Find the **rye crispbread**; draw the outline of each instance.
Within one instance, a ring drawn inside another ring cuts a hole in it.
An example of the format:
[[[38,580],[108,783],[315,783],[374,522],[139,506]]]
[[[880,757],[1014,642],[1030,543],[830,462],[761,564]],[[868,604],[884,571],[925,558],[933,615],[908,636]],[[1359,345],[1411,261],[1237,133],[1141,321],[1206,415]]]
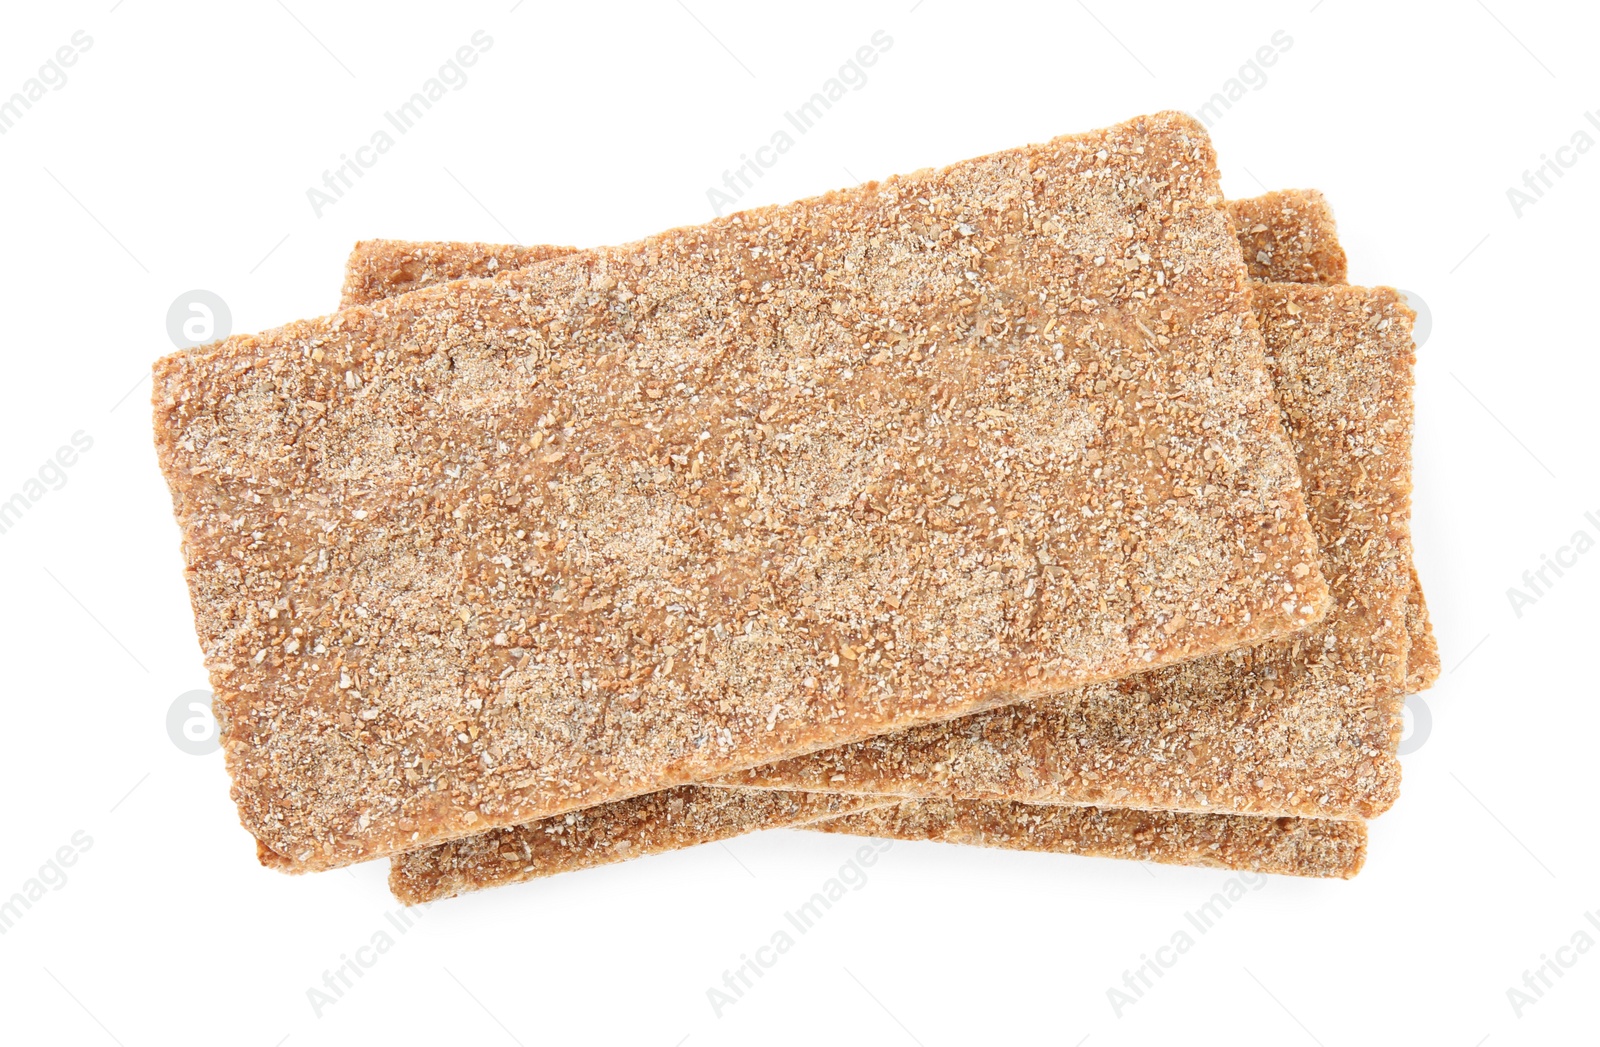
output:
[[[1339,259],[1339,272],[1318,273],[1331,283],[1343,282],[1343,256],[1335,237],[1332,216],[1320,194],[1286,191],[1264,199],[1230,203],[1236,222],[1246,214],[1257,227],[1240,227],[1241,241],[1249,232],[1264,278],[1282,275],[1271,266],[1285,264],[1294,275],[1308,272],[1295,258]],[[1171,843],[1188,837],[1205,838],[1216,827],[1239,819],[1213,820],[1218,816],[1161,812],[1165,832],[1110,843],[1097,831],[1108,822],[1088,818],[1047,818],[1049,848],[1187,864],[1190,851]],[[514,860],[491,860],[462,840],[406,856],[406,879],[393,872],[390,881],[398,896],[414,901],[445,895],[418,891],[418,882],[450,882],[450,894],[526,878]],[[1355,831],[1342,822],[1328,825],[1314,819],[1278,818],[1272,831],[1246,823],[1229,837],[1233,845],[1210,851],[1210,863],[1239,868],[1328,876],[1314,856],[1303,871],[1284,857],[1283,841],[1302,839],[1347,839]],[[474,244],[412,244],[377,241],[359,244],[351,258],[351,271],[372,271],[372,257],[402,260],[394,263],[412,265],[422,258],[435,268],[460,268],[464,260],[490,260],[491,265],[524,265],[529,248]],[[711,800],[714,789],[679,794],[691,810],[705,796],[716,810],[702,837],[679,833],[677,846],[708,842],[744,832],[796,823],[779,815],[762,821],[765,808],[754,798],[743,816],[736,796],[758,797],[759,790],[729,790],[723,798]],[[1001,839],[1025,841],[1033,837],[1040,818],[1030,804],[994,802],[983,805],[991,843]],[[967,818],[965,804],[906,801],[905,810],[916,809],[914,838],[925,838],[943,817]],[[538,864],[535,876],[596,863],[596,854],[615,861],[633,854],[603,845],[569,855],[566,851]],[[625,838],[644,824],[631,816],[629,806],[649,799],[638,798],[609,806],[604,817],[622,824],[598,836]],[[900,835],[892,827],[908,825],[906,819],[881,812],[870,821],[879,835]],[[1408,628],[1417,628],[1412,614],[1420,604],[1420,589],[1409,591],[1405,617]],[[1009,819],[1015,822],[1004,835],[993,830]],[[1244,842],[1253,841],[1269,853],[1259,854]],[[469,883],[463,867],[480,879]],[[1345,870],[1352,876],[1360,859]],[[1074,831],[1084,833],[1074,844]]]
[[[1180,113],[1163,115],[669,233],[626,247],[576,252],[492,280],[449,284],[172,356],[155,368],[156,445],[185,540],[190,587],[241,819],[282,868],[322,869],[723,774],[755,763],[1286,635],[1319,618],[1328,604],[1289,446],[1276,416],[1237,242],[1218,200],[1214,155],[1200,125]]]

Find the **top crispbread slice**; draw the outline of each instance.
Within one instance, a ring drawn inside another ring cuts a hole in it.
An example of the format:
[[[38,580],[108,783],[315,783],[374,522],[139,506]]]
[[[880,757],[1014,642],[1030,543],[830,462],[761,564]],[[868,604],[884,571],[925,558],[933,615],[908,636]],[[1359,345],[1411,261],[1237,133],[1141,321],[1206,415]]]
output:
[[[1298,449],[1327,573],[1333,580],[1337,607],[1314,631],[1281,642],[846,746],[723,779],[729,785],[920,796],[1312,816],[1371,817],[1388,808],[1397,794],[1400,768],[1396,755],[1408,646],[1404,617],[1410,578],[1411,313],[1394,290],[1329,285],[1260,284],[1254,291],[1280,400]]]
[[[185,540],[190,588],[242,821],[284,868],[325,868],[735,771],[753,764],[1286,635],[1319,618],[1329,604],[1289,445],[1278,420],[1237,242],[1217,201],[1215,158],[1200,126],[1182,114],[1165,114],[611,248],[577,252],[490,280],[448,284],[166,358],[155,372],[156,444]]]

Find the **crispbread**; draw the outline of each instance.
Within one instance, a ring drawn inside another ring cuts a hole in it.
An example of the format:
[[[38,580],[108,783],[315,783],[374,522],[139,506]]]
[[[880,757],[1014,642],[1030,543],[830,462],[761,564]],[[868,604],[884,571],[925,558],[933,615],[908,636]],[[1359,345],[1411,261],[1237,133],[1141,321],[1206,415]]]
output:
[[[1238,201],[1229,205],[1237,220],[1241,213],[1272,226],[1270,237],[1253,232],[1263,266],[1287,264],[1295,274],[1306,271],[1292,262],[1294,258],[1340,259],[1331,216],[1319,194],[1288,191],[1271,196],[1272,208],[1259,201]],[[1123,841],[1124,852],[1109,847],[1096,828],[1108,824],[1104,819],[1049,817],[1049,836],[1051,849],[1131,856],[1184,864],[1191,852],[1180,843],[1186,838],[1206,839],[1220,823],[1210,815],[1162,812],[1166,832]],[[463,863],[462,853],[477,854],[460,841],[407,855],[405,882],[397,871],[390,876],[397,895],[414,902],[444,895],[439,887],[433,893],[420,892],[417,884],[449,882],[451,893],[523,879],[515,861]],[[1306,838],[1347,840],[1354,831],[1344,824],[1324,825],[1316,820],[1280,818],[1273,831],[1245,826],[1229,836],[1235,845],[1209,851],[1210,861],[1240,868],[1298,872],[1284,857],[1282,841]],[[435,267],[460,266],[465,259],[495,266],[526,264],[526,247],[473,244],[413,244],[376,242],[359,245],[351,260],[351,268],[366,267],[365,259],[378,255],[394,258],[434,258]],[[761,791],[727,789],[703,837],[679,834],[679,846],[724,839],[739,832],[794,824],[779,817],[762,821],[763,806],[751,799],[748,813],[738,814],[743,803],[732,796],[758,797]],[[1007,838],[1023,842],[1031,838],[1039,817],[1028,804],[995,802],[983,806],[990,824],[1014,821]],[[963,820],[964,803],[906,801],[906,810],[915,809],[915,827],[910,838],[927,838],[943,816]],[[909,822],[881,811],[862,832],[897,835],[892,828]],[[1405,616],[1408,627],[1414,627],[1413,613],[1420,604],[1420,589],[1409,590]],[[632,853],[591,849],[576,860],[589,865],[597,852],[615,861]],[[538,865],[537,876],[561,870],[562,855]],[[1304,875],[1327,875],[1315,849]],[[683,795],[691,808],[716,790],[703,790]],[[649,797],[615,804],[610,818]],[[482,879],[471,884],[462,869],[471,868]],[[1359,865],[1359,859],[1344,867],[1350,875]],[[1293,245],[1293,250],[1274,249],[1279,242]],[[991,844],[1002,837],[990,831]],[[1253,841],[1260,854],[1242,841]],[[1270,267],[1262,275],[1277,275]]]
[[[709,788],[690,785],[584,809],[532,823],[500,828],[392,858],[389,885],[396,897],[407,904],[428,902],[472,891],[726,839],[766,829],[796,826],[889,804],[894,801],[873,797]]]
[[[1351,878],[1364,863],[1367,836],[1365,822],[1348,820],[1213,814],[1206,815],[1121,808],[1028,804],[1012,802],[918,799],[805,825],[808,830],[909,840],[929,840],[972,845],[1306,876]]]
[[[766,760],[1288,634],[1321,616],[1328,603],[1289,446],[1277,419],[1236,239],[1218,207],[1214,156],[1200,126],[1183,114],[1162,115],[662,235],[632,246],[576,252],[492,280],[448,284],[166,358],[155,369],[156,443],[184,535],[191,590],[241,820],[285,869],[322,869],[710,777]]]
[[[1332,211],[1323,195],[1315,190],[1286,190],[1269,192],[1259,197],[1231,201],[1229,205],[1251,278],[1263,282],[1344,284],[1347,279],[1347,257],[1338,239]]]
[[[1373,816],[1390,807],[1399,789],[1398,745],[1408,645],[1403,614],[1410,581],[1411,312],[1395,291],[1331,285],[1260,284],[1254,293],[1279,396],[1294,439],[1338,607],[1314,630],[1286,641],[862,742],[728,777],[723,784],[941,798],[992,799],[1212,812],[1352,818]]]

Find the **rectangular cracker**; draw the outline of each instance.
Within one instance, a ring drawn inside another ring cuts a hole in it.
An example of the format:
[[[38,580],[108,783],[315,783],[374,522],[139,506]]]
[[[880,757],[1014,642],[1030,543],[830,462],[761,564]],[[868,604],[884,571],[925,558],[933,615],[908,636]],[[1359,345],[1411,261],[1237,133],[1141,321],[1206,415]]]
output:
[[[1410,583],[1411,312],[1395,291],[1334,285],[1258,284],[1255,297],[1277,389],[1297,449],[1327,574],[1333,581],[1338,607],[1313,630],[1288,640],[834,749],[722,779],[722,784],[941,798],[991,799],[1191,811],[1350,818],[1373,817],[1392,805],[1399,783],[1398,741],[1409,643],[1404,618]]]
[[[1165,114],[665,234],[632,245],[575,252],[494,279],[445,284],[160,360],[154,386],[156,445],[184,537],[190,588],[241,820],[280,869],[324,869],[716,776],[770,760],[1286,635],[1323,615],[1329,601],[1254,322],[1240,249],[1218,200],[1214,155],[1202,129],[1184,114]]]
[[[467,839],[411,853],[391,874],[391,885],[398,897],[415,902],[561,871],[563,856],[539,864],[534,872],[524,876],[518,849],[501,852],[499,861],[488,860]],[[1340,259],[1331,213],[1319,194],[1290,191],[1273,195],[1274,207],[1263,207],[1260,201],[1238,201],[1229,205],[1237,221],[1241,211],[1271,223],[1265,238],[1260,229],[1240,228],[1241,240],[1249,233],[1264,263],[1303,256]],[[1108,843],[1091,832],[1096,822],[1052,817],[1048,836],[1052,849],[1182,863],[1194,852],[1172,841],[1207,838],[1213,815],[1161,812],[1168,832]],[[1355,831],[1342,822],[1324,826],[1321,820],[1280,818],[1274,832],[1259,828],[1230,834],[1235,845],[1209,851],[1209,861],[1239,868],[1319,875],[1324,866],[1314,859],[1301,871],[1285,860],[1280,838],[1347,839]],[[464,260],[489,260],[494,267],[527,264],[529,249],[505,245],[437,244],[372,241],[359,244],[351,256],[351,271],[382,273],[384,265],[416,265],[419,259],[435,268],[459,268]],[[681,846],[718,840],[746,832],[797,823],[763,813],[758,790],[727,789],[699,835],[687,834],[676,837]],[[1008,838],[1021,841],[1032,837],[1037,818],[1031,805],[994,802],[983,807],[990,821],[1014,820]],[[966,810],[961,801],[906,801],[902,810],[916,810],[914,838],[924,838],[942,814]],[[628,805],[649,802],[648,796],[613,804],[606,813],[620,824],[601,833],[604,838],[628,839],[647,824],[632,817]],[[592,864],[597,853],[617,861],[634,853],[629,849],[604,848],[583,853],[569,867]],[[896,836],[891,827],[910,824],[907,820],[878,817],[866,831]],[[716,793],[714,789],[682,794],[689,809]],[[1412,612],[1421,594],[1413,589],[1406,603],[1407,626],[1412,626]],[[743,797],[751,797],[749,815],[738,814]],[[1279,239],[1295,245],[1295,251],[1276,249]],[[1085,827],[1082,839],[1071,836],[1074,827]],[[1360,862],[1342,867],[1352,876]],[[1242,841],[1255,841],[1259,854]],[[1001,838],[991,831],[991,842]]]
[[[969,804],[941,801],[906,801],[899,812],[916,809],[916,819],[833,820],[843,809],[858,810],[894,803],[874,797],[683,786],[515,827],[504,828],[395,856],[389,878],[392,893],[407,905],[429,902],[465,893],[770,829],[815,824],[824,831],[856,831],[898,836],[897,828],[912,824],[924,835],[941,815],[966,811]],[[554,249],[505,245],[364,241],[353,250],[345,281],[345,304],[364,304],[411,289],[464,276],[483,276],[536,263]],[[991,820],[1007,814],[1017,822],[1007,839],[1043,844],[1047,837],[1054,849],[1187,863],[1195,852],[1194,840],[1207,839],[1219,816],[1166,813],[1164,833],[1133,833],[1118,841],[1088,834],[1074,843],[1065,834],[1070,825],[1091,833],[1094,826],[1117,823],[1051,816],[1052,836],[1036,831],[1038,818],[1026,804],[988,804]],[[1298,827],[1301,819],[1284,819],[1276,832],[1232,832],[1228,845],[1206,848],[1202,860],[1247,869],[1299,872],[1284,841],[1327,836],[1342,840],[1349,828]],[[1290,204],[1292,194],[1283,194],[1282,210],[1289,233],[1301,229],[1307,208]],[[1319,850],[1312,849],[1306,874],[1324,874]]]
[[[1359,871],[1365,859],[1367,834],[1365,822],[1348,820],[1191,813],[1080,806],[1023,804],[1018,802],[916,799],[802,826],[808,830],[906,840],[930,840],[950,843],[1314,877],[1351,878]]]

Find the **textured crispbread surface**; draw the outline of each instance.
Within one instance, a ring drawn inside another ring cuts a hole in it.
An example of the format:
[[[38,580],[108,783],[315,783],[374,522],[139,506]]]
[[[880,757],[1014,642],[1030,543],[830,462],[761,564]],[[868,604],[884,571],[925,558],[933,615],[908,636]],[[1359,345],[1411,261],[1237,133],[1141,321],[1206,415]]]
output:
[[[1166,832],[1115,841],[1108,847],[1102,828],[1110,824],[1103,818],[1054,818],[1049,821],[1052,847],[1187,863],[1192,852],[1182,841],[1202,838],[1219,824],[1212,815],[1166,812],[1161,816]],[[1273,195],[1271,208],[1259,201],[1240,201],[1229,205],[1236,217],[1243,211],[1273,225],[1280,239],[1299,245],[1299,255],[1278,251],[1270,257],[1280,263],[1298,257],[1343,259],[1342,251],[1324,249],[1336,232],[1319,195],[1288,191]],[[1329,828],[1310,820],[1279,818],[1274,832],[1248,822],[1229,838],[1228,866],[1322,876],[1319,850],[1311,848],[1308,869],[1300,870],[1285,855],[1282,841],[1333,834],[1340,838],[1357,831],[1339,825]],[[350,261],[353,271],[370,267],[367,260],[377,255],[410,259],[432,259],[435,269],[459,268],[465,260],[491,258],[498,267],[528,264],[523,253],[534,249],[502,245],[430,243],[419,244],[371,242],[358,246]],[[415,883],[448,875],[455,893],[499,884],[520,867],[493,860],[464,865],[459,855],[472,852],[457,842],[411,853],[405,859],[408,878]],[[678,792],[689,809],[706,801],[717,805],[703,836],[679,833],[676,845],[685,846],[728,837],[728,826],[741,825],[746,832],[788,824],[780,819],[761,820],[759,801],[734,798],[761,796],[761,790],[702,790]],[[966,804],[933,802],[915,805],[917,832],[929,836],[942,817],[966,818]],[[1009,810],[1017,822],[1005,840],[1026,841],[1037,818],[1031,805],[994,803],[985,806],[990,818],[1002,818]],[[1405,617],[1408,631],[1431,640],[1413,570]],[[591,852],[576,847],[540,864],[540,875],[592,863]],[[629,805],[651,803],[650,796],[612,804],[607,819],[626,819],[630,826]],[[1291,264],[1286,274],[1269,269],[1261,275],[1307,275],[1305,268]],[[1308,227],[1303,216],[1320,208],[1325,220]],[[1335,273],[1310,273],[1326,282],[1342,282],[1342,271]],[[989,834],[990,843],[1001,846],[1001,835]],[[1359,856],[1347,872],[1351,875],[1359,864]]]
[[[487,278],[512,269],[518,269],[576,252],[576,248],[550,245],[521,246],[456,243],[374,240],[358,242],[347,262],[339,309],[367,305],[419,288],[467,278]]]
[[[713,842],[767,829],[794,826],[888,804],[894,801],[872,797],[682,786],[521,825],[502,828],[393,857],[389,881],[394,896],[408,904],[418,904],[477,890]]]
[[[1229,206],[1252,280],[1269,282],[1344,284],[1347,278],[1347,259],[1338,237],[1332,211],[1322,194],[1315,190],[1282,190],[1243,200],[1230,201]],[[1405,613],[1406,628],[1411,641],[1407,669],[1407,693],[1416,693],[1432,687],[1440,672],[1438,648],[1419,578],[1413,565]],[[485,252],[480,245],[461,244],[448,253],[480,258]]]
[[[1228,203],[1251,279],[1266,282],[1343,284],[1347,277],[1346,255],[1339,241],[1332,209],[1317,190],[1282,190]],[[342,306],[370,303],[404,291],[464,277],[485,277],[528,266],[574,249],[548,245],[527,246],[462,242],[417,242],[374,240],[357,243],[347,263]],[[1439,674],[1437,646],[1420,583],[1413,568],[1405,618],[1412,642],[1408,667],[1408,687],[1413,693],[1429,688]]]
[[[1409,518],[1413,315],[1395,291],[1332,285],[1260,284],[1254,291],[1278,395],[1296,447],[1337,608],[1313,630],[1280,642],[859,743],[731,776],[725,784],[944,798],[999,799],[1214,812],[1355,818],[1374,816],[1391,806],[1399,787],[1398,741],[1408,645],[1404,616],[1410,581]]]
[[[822,795],[686,786],[590,808],[528,825],[495,830],[395,857],[389,884],[399,900],[415,904],[500,885],[829,817]],[[1048,832],[1039,830],[1036,808],[1021,804],[972,805],[934,801],[915,805],[918,838],[929,838],[940,818],[953,818],[952,831],[971,821],[970,811],[984,810],[990,820],[1012,817],[1011,832],[986,837],[994,845],[1050,843],[1050,848],[1181,863],[1208,862],[1265,871],[1326,875],[1325,847],[1293,848],[1298,840],[1349,836],[1346,826],[1324,831],[1316,822],[1302,827],[1300,819],[1280,819],[1273,827],[1244,825],[1226,835],[1226,844],[1196,848],[1195,841],[1213,841],[1218,828],[1240,819],[1170,812],[1158,816],[1162,832],[1147,831],[1152,822],[1140,815],[1142,830],[1119,838],[1116,817],[1050,816]],[[536,263],[543,249],[504,245],[369,241],[358,244],[350,259],[345,287],[372,287],[375,299],[395,284],[389,271],[481,275]],[[1304,205],[1293,192],[1279,195],[1282,226],[1291,233],[1300,228]],[[835,804],[881,805],[895,802],[883,797],[833,795]],[[889,818],[873,821],[888,836]],[[422,285],[445,279],[422,277]],[[1303,852],[1305,869],[1295,864]]]
[[[1347,277],[1347,258],[1337,236],[1332,210],[1323,195],[1315,190],[1283,190],[1229,203],[1251,279],[1266,282],[1345,284]]]
[[[1346,283],[1346,256],[1338,240],[1332,209],[1317,190],[1280,190],[1252,198],[1229,201],[1226,208],[1234,221],[1250,278],[1265,282]],[[576,248],[553,245],[520,245],[468,242],[373,240],[358,242],[347,262],[340,308],[369,304],[410,290],[464,278],[486,278],[575,252]]]
[[[1228,203],[1251,279],[1266,282],[1343,284],[1347,277],[1346,255],[1339,241],[1332,209],[1317,190],[1282,190]],[[343,305],[367,304],[406,290],[465,277],[485,277],[525,267],[574,249],[547,245],[522,246],[465,242],[417,242],[374,240],[357,243],[346,265]],[[1411,641],[1408,666],[1408,688],[1413,693],[1429,688],[1439,675],[1438,652],[1420,582],[1413,567],[1405,618]]]
[[[1218,200],[1214,155],[1201,127],[1183,114],[1164,114],[610,248],[577,252],[493,279],[447,284],[169,357],[155,368],[155,441],[185,541],[190,589],[241,819],[282,868],[323,869],[724,774],[757,763],[1289,634],[1322,616],[1328,604],[1291,450],[1276,412],[1238,245]]]
[[[1365,822],[1329,819],[1185,814],[1175,812],[1027,804],[1014,802],[923,799],[904,802],[802,826],[814,831],[1060,853],[1316,877],[1351,878],[1360,870],[1365,858],[1367,836]]]

